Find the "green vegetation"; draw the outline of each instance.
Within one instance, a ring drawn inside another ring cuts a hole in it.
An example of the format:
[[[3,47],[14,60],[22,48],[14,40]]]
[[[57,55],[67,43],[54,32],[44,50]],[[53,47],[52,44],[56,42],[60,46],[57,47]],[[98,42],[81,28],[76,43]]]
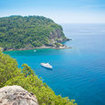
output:
[[[15,59],[12,58],[8,55],[3,54],[0,50],[0,88],[4,86],[11,85],[18,85],[22,86],[22,87],[30,92],[34,93],[36,96],[38,100],[39,104],[40,105],[77,105],[74,100],[70,100],[66,97],[67,98],[62,98],[59,94],[58,96],[56,95],[55,94],[46,84],[42,82],[43,81],[36,76],[38,75],[35,75],[33,71],[27,64],[23,64],[22,67],[23,68],[18,68],[18,65]]]
[[[54,46],[56,42],[61,42],[67,40],[64,34],[63,35],[63,30],[61,26],[54,23],[54,21],[48,18],[46,18],[42,16],[23,16],[25,17],[19,16],[11,16],[9,17],[4,17],[0,18],[0,47],[4,48],[4,50],[8,50],[13,49],[11,50],[21,49],[25,48],[26,49],[38,47],[45,45],[46,46]]]

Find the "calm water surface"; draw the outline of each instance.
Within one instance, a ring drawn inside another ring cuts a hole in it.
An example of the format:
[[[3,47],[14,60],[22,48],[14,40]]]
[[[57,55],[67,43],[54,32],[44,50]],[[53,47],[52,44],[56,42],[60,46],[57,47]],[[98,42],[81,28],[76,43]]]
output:
[[[57,95],[59,94],[64,97],[67,96],[71,99],[75,99],[78,104],[79,105],[105,105],[105,100],[104,102],[105,96],[105,25],[103,24],[80,24],[65,24],[67,25],[63,25],[65,35],[69,38],[73,39],[72,40],[65,43],[67,45],[72,47],[72,49],[64,49],[60,50],[50,49],[39,49],[34,52],[34,50],[22,51],[18,51],[4,52],[10,55],[18,61],[19,65],[19,66],[24,63],[26,63],[30,66],[32,67],[32,68],[39,77],[42,77],[43,81],[47,83],[55,92]],[[44,68],[43,69],[40,65],[41,62],[48,62],[53,65],[54,70],[48,70]]]

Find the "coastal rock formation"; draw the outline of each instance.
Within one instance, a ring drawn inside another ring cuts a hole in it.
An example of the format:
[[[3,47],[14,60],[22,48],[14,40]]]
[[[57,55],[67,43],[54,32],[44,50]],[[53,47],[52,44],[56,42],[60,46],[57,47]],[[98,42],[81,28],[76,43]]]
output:
[[[22,87],[14,85],[15,86],[10,86],[4,87],[0,89],[0,105],[38,105],[38,100],[37,102],[36,96],[35,96],[31,93],[30,93],[22,88]]]

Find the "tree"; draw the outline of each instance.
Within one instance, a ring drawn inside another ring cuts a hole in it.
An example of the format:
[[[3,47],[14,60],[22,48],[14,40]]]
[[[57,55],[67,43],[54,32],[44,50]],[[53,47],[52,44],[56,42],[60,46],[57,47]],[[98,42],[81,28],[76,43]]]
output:
[[[27,64],[23,64],[22,67],[23,67],[22,72],[26,78],[28,75],[33,75],[34,77],[34,72],[33,71]]]
[[[18,64],[17,64],[16,60],[7,55],[3,54],[0,50],[0,88],[4,86],[11,85],[17,85],[21,86],[28,91],[31,92],[36,95],[37,99],[38,99],[39,105],[77,105],[74,100],[70,100],[67,98],[63,98],[59,95],[55,95],[54,91],[52,91],[52,89],[48,87],[45,83],[43,83],[41,79],[39,79],[37,75],[34,72],[27,64],[23,64],[22,67],[24,68],[18,68]]]

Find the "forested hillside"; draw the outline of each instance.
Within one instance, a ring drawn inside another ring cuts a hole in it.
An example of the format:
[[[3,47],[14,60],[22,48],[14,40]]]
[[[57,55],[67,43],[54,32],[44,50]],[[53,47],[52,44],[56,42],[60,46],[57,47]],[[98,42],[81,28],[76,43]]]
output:
[[[24,64],[23,63],[22,68],[18,68],[18,65],[15,59],[12,58],[8,55],[3,54],[0,50],[0,88],[8,85],[17,85],[22,86],[22,87],[30,92],[31,92],[36,95],[37,99],[38,99],[39,105],[78,105],[74,103],[74,100],[70,100],[67,98],[62,98],[59,94],[58,96],[56,95],[55,94],[46,84],[42,82],[41,77],[40,80],[36,74],[35,75],[32,69],[26,64]]]
[[[46,18],[42,16],[23,16],[25,17],[19,16],[12,16],[8,17],[4,17],[0,18],[0,47],[4,48],[4,50],[8,50],[13,49],[11,50],[19,49],[23,49],[21,48],[28,49],[43,46],[58,47],[59,44],[60,46],[59,42],[63,42],[63,41],[67,40],[63,32],[63,30],[61,26],[56,24],[54,21],[48,18]]]

